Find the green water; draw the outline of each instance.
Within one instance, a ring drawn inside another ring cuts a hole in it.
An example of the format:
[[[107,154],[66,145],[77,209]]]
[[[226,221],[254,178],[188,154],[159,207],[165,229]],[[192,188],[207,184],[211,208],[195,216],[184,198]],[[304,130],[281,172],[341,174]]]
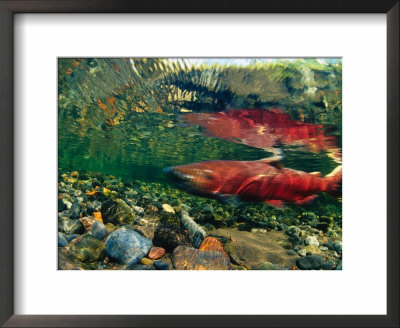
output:
[[[189,125],[182,120],[182,112],[213,112],[234,108],[266,108],[279,105],[294,119],[302,118],[304,122],[322,124],[329,128],[329,133],[336,136],[340,145],[341,139],[341,60],[276,60],[272,61],[254,60],[238,66],[233,59],[207,60],[200,64],[201,60],[137,59],[66,59],[59,59],[58,156],[60,169],[103,173],[114,175],[128,181],[136,180],[167,183],[161,170],[165,167],[209,160],[256,160],[272,155],[264,150],[203,135],[200,127]],[[319,171],[326,175],[337,165],[326,154],[286,150],[284,158],[284,166],[307,171]]]

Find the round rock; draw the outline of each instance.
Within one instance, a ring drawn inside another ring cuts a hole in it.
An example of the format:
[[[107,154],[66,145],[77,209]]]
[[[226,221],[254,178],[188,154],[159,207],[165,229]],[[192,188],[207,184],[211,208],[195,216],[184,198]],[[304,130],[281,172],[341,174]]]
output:
[[[300,269],[305,270],[316,270],[321,269],[324,263],[323,258],[318,256],[317,256],[312,255],[308,256],[300,258],[297,259],[296,264]]]
[[[60,232],[58,232],[58,246],[60,247],[64,247],[68,244],[68,240],[65,234],[64,234]]]
[[[141,259],[149,253],[152,244],[151,241],[139,234],[138,232],[124,228],[118,230],[111,233],[108,237],[106,241],[106,252],[109,257],[114,259],[123,264],[133,265],[138,263]]]
[[[155,260],[154,265],[157,268],[155,269],[162,270],[169,270],[170,268],[168,263],[161,261],[156,261]]]
[[[91,230],[92,234],[96,239],[101,240],[107,235],[107,229],[103,223],[99,221],[95,221],[92,226]]]

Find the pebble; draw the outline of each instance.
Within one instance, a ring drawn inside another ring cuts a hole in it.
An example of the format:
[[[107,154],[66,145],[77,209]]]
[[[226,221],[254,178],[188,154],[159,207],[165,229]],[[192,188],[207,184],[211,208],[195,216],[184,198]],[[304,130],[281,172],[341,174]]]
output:
[[[178,246],[174,251],[172,255],[172,262],[175,269],[182,270],[227,270],[231,268],[229,258],[228,256],[220,252],[212,251],[202,251],[194,248],[183,246]]]
[[[125,228],[123,228],[113,232],[107,237],[106,242],[106,252],[109,257],[114,259],[123,264],[133,265],[138,263],[141,259],[149,253],[151,246],[151,241],[146,238],[142,236],[137,232],[132,230],[128,230]]]
[[[318,248],[319,247],[313,244],[311,244],[306,246],[305,246],[304,250],[305,249],[308,255],[308,253],[312,254],[316,254],[321,253],[320,249]]]
[[[267,230],[265,229],[256,228],[252,228],[251,231],[253,233],[267,233]]]
[[[289,238],[288,240],[294,245],[292,246],[298,245],[302,245],[302,240],[297,234],[293,233]]]
[[[162,270],[169,270],[170,268],[168,263],[161,261],[156,261],[155,260],[154,265],[157,268],[155,269]]]
[[[77,234],[73,234],[68,236],[67,235],[68,241],[69,242],[70,242],[76,238],[80,236]]]
[[[195,222],[193,218],[189,216],[188,212],[182,208],[181,213],[181,217],[180,219],[182,224],[188,232],[189,236],[192,241],[193,246],[198,247],[199,243],[203,240],[206,235],[206,232]]]
[[[65,233],[69,235],[74,234],[80,234],[84,232],[85,230],[82,224],[79,220],[75,220],[67,218],[66,218],[61,221],[60,226],[61,230],[65,232]]]
[[[157,228],[154,233],[153,243],[155,247],[156,246],[163,247],[166,251],[171,252],[178,246],[183,244],[187,242],[187,234],[186,236],[179,226],[173,224],[167,223],[161,223]]]
[[[324,263],[323,258],[318,256],[312,255],[308,256],[299,258],[296,260],[296,264],[300,269],[305,270],[314,270],[321,269],[321,268]]]
[[[81,210],[80,205],[78,203],[74,203],[74,205],[73,203],[70,209],[70,218],[75,219],[76,219],[80,218],[80,214]]]
[[[103,223],[102,215],[101,212],[93,212],[93,215],[94,219]]]
[[[128,224],[132,223],[134,217],[133,213],[133,209],[128,205],[121,199],[113,199],[111,198],[102,203],[101,210],[103,221],[106,223],[112,223],[115,225],[121,225]]]
[[[149,265],[137,264],[133,264],[131,265],[127,265],[125,269],[126,270],[155,270],[155,269],[151,264],[151,266]]]
[[[67,210],[67,206],[66,205],[63,201],[62,199],[58,199],[58,212],[63,212],[61,211]]]
[[[133,209],[137,214],[142,215],[143,215],[145,211],[144,208],[143,208],[139,206],[133,206]]]
[[[65,234],[60,232],[58,232],[58,246],[60,247],[64,247],[68,244],[68,240]]]
[[[339,253],[343,252],[342,251],[342,242],[340,241],[335,241],[332,246],[333,246],[334,250]]]
[[[93,218],[85,217],[81,218],[79,220],[82,224],[86,230],[90,231],[95,221]]]
[[[265,262],[263,263],[259,263],[261,264],[257,265],[255,269],[260,270],[275,270],[275,265],[269,262]]]
[[[334,268],[335,264],[333,261],[328,261],[324,263],[321,268],[324,270],[332,270]]]
[[[142,258],[140,261],[141,264],[146,265],[153,265],[154,261],[150,259],[146,258]]]
[[[78,260],[82,262],[95,262],[100,260],[105,257],[105,248],[104,244],[91,235],[87,234],[82,236],[82,238],[74,244],[72,248],[75,255]]]
[[[199,248],[204,238],[203,234],[200,232],[196,232],[192,239],[192,244],[195,248]]]
[[[153,260],[157,260],[161,258],[165,255],[166,252],[164,248],[160,247],[152,247],[148,255],[148,259],[149,258]]]
[[[203,213],[206,214],[213,214],[214,212],[214,211],[213,207],[209,205],[210,206],[205,206],[202,210]]]
[[[321,246],[318,248],[322,251],[328,251],[328,247],[322,246]]]
[[[62,200],[63,202],[67,207],[67,209],[70,209],[72,207],[72,203],[69,201],[65,199]]]
[[[158,208],[155,206],[151,204],[147,206],[146,211],[147,212],[151,214],[153,214],[157,212],[158,212]]]
[[[296,226],[289,226],[286,231],[286,233],[290,236],[294,235],[294,234],[298,236],[300,233],[300,229]]]
[[[298,253],[294,250],[292,249],[288,251],[287,254],[290,255],[295,255]]]
[[[164,212],[165,210],[165,212],[175,214],[175,212],[173,208],[168,204],[162,204],[162,208]]]
[[[307,245],[314,245],[318,247],[319,245],[319,243],[316,237],[314,236],[308,236],[307,238],[306,236],[305,243]]]
[[[305,251],[307,250],[303,248],[304,249],[300,249],[298,252],[299,255],[303,257],[306,256],[307,251]]]
[[[107,229],[105,225],[101,222],[99,221],[95,221],[92,226],[91,228],[91,232],[94,237],[99,240],[102,240],[107,234]]]

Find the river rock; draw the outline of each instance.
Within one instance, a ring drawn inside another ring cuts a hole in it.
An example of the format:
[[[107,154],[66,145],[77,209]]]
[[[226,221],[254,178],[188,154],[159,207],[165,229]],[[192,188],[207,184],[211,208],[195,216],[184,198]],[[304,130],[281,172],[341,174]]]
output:
[[[162,208],[164,212],[165,210],[165,212],[175,214],[175,210],[173,209],[171,205],[167,204],[162,204]]]
[[[133,206],[133,210],[139,215],[143,215],[145,211],[144,208],[143,208],[139,206]]]
[[[306,237],[305,241],[305,245],[314,245],[318,247],[319,245],[319,241],[318,243],[317,237],[313,236],[309,236],[307,237]]]
[[[165,248],[168,252],[172,252],[175,248],[181,245],[187,244],[187,237],[180,227],[172,223],[164,222],[158,226],[154,233],[153,244],[157,246]]]
[[[165,262],[161,261],[156,261],[155,260],[154,265],[157,268],[155,269],[162,270],[169,270],[170,268],[169,269],[169,264]]]
[[[294,234],[298,236],[299,235],[301,230],[296,226],[289,226],[286,231],[286,233],[290,236]]]
[[[260,270],[275,270],[276,268],[277,267],[273,264],[269,262],[265,262],[261,263],[255,267],[255,269]]]
[[[79,219],[79,220],[87,231],[90,231],[95,221],[93,218],[87,217],[83,217]]]
[[[205,215],[206,214],[213,214],[214,212],[214,210],[212,206],[210,205],[206,206],[202,209],[202,211]]]
[[[151,246],[151,241],[144,237],[139,234],[138,232],[124,228],[118,230],[111,233],[106,240],[106,252],[109,257],[114,259],[123,264],[133,265],[138,263],[141,259],[149,253]]]
[[[315,244],[312,244],[305,246],[304,250],[305,248],[306,253],[318,254],[322,253],[320,249]]]
[[[279,244],[287,241],[288,236],[283,231],[270,231],[266,234],[262,233],[254,233],[243,231],[238,231],[230,229],[219,229],[214,231],[213,232],[213,236],[226,238],[227,242],[224,242],[224,249],[235,264],[243,266],[249,269],[256,269],[260,263],[269,262],[278,266],[276,268],[291,268],[295,263],[297,256],[291,256],[287,254],[287,250]]]
[[[181,222],[182,224],[187,230],[193,246],[198,247],[200,242],[200,245],[206,235],[206,232],[195,222],[193,218],[191,218],[186,210],[182,209],[181,212]]]
[[[228,255],[224,250],[223,245],[219,240],[213,237],[212,237],[209,236],[204,239],[199,248],[200,250],[209,251],[216,251],[221,252],[224,254]]]
[[[70,209],[70,218],[73,219],[78,219],[80,218],[81,208],[79,204],[80,203],[73,203]]]
[[[77,234],[73,234],[68,236],[67,235],[68,242],[70,242],[76,238],[80,236]]]
[[[148,255],[148,259],[149,258],[153,260],[157,260],[161,258],[165,255],[166,252],[164,248],[160,247],[152,247]]]
[[[60,232],[58,232],[58,246],[60,247],[64,247],[68,244],[68,240],[65,234]]]
[[[153,265],[154,263],[154,261],[148,258],[142,258],[140,261],[141,264],[146,265]]]
[[[59,198],[58,201],[58,212],[63,212],[61,211],[67,210],[67,206],[63,201],[63,200]]]
[[[324,262],[322,257],[313,255],[308,255],[310,256],[307,256],[300,258],[297,259],[296,264],[300,269],[305,270],[316,270],[321,269],[322,265],[323,267]]]
[[[121,199],[115,199],[110,198],[102,204],[101,210],[103,221],[106,223],[112,223],[115,225],[122,225],[131,224],[134,218],[134,214],[132,208],[128,205]]]
[[[80,234],[84,232],[85,230],[82,224],[79,220],[75,220],[67,218],[62,218],[60,222],[59,220],[59,226],[63,232],[64,232],[68,235],[75,234]]]
[[[341,253],[342,251],[342,242],[340,241],[335,241],[332,246],[333,246],[334,250],[338,253]]]
[[[332,270],[334,268],[335,264],[333,261],[328,261],[324,263],[321,268],[324,270]]]
[[[227,270],[231,269],[229,258],[227,255],[220,252],[212,251],[203,251],[190,247],[182,246],[178,246],[174,251],[172,255],[172,262],[175,269],[182,270]]]
[[[292,243],[293,246],[300,245],[302,245],[302,240],[297,234],[293,233],[294,234],[291,234],[288,240]]]
[[[105,254],[105,248],[104,244],[91,235],[87,234],[83,236],[75,239],[77,241],[73,244],[72,249],[77,259],[82,262],[93,262],[98,261],[104,258]]]
[[[103,223],[99,221],[96,221],[92,224],[91,231],[92,234],[96,239],[101,240],[107,235],[107,229]]]

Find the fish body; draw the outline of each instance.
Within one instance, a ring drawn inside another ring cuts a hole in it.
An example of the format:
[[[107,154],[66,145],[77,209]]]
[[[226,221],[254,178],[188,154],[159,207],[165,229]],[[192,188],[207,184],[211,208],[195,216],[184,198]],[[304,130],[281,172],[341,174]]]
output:
[[[340,165],[331,173],[324,177],[319,173],[307,173],[302,171],[279,167],[269,160],[261,160],[259,161],[208,161],[167,168],[163,170],[178,186],[194,194],[221,199],[230,199],[234,197],[243,201],[251,201],[264,202],[275,207],[282,207],[285,202],[293,202],[299,204],[309,203],[321,192],[332,192],[337,188],[342,176],[342,170]]]
[[[322,125],[306,123],[292,119],[280,109],[267,110],[265,109],[236,109],[225,112],[211,113],[188,113],[183,115],[183,119],[190,124],[198,125],[204,128],[204,134],[210,136],[248,145],[253,147],[260,148],[275,152],[274,150],[282,145],[295,146],[308,151],[318,153],[324,150],[328,152],[337,162],[341,162],[341,155],[340,150],[337,146],[335,137],[326,135]]]

